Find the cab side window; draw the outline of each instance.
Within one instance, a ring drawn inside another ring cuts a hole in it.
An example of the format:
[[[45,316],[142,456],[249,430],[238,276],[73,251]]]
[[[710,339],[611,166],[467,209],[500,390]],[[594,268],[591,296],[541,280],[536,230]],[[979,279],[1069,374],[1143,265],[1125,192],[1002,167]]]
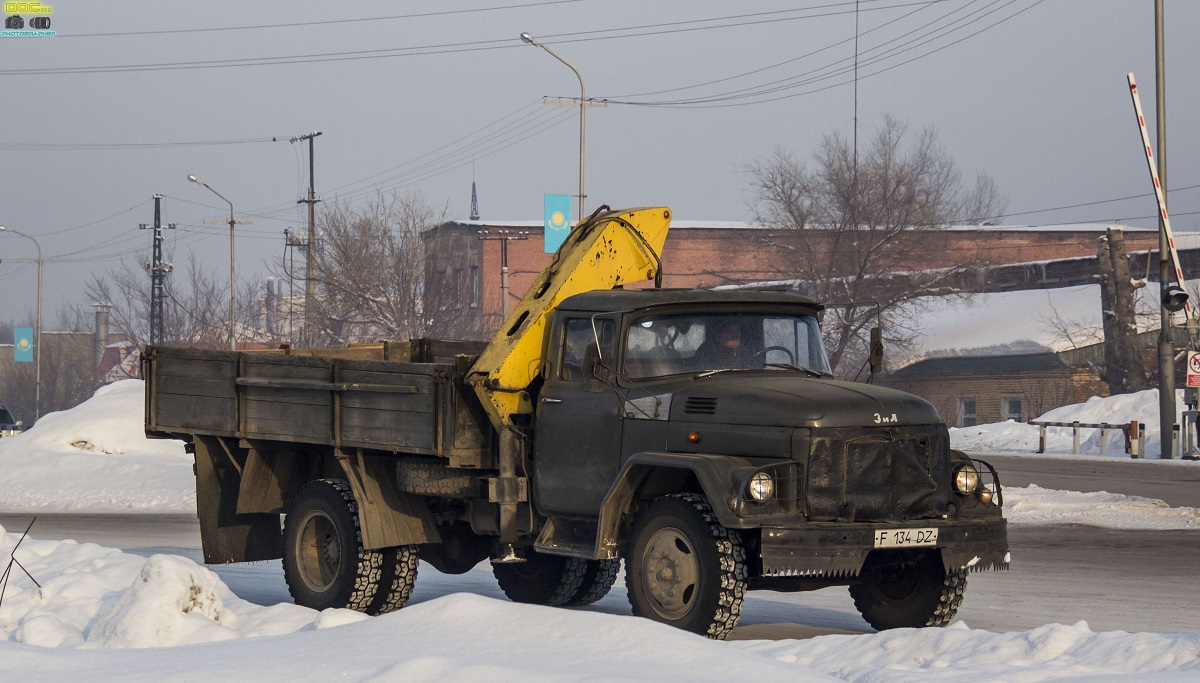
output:
[[[581,382],[584,376],[585,360],[589,348],[596,349],[596,337],[599,336],[603,357],[610,363],[611,345],[614,323],[610,320],[595,320],[594,328],[592,317],[567,319],[564,323],[563,342],[559,366],[559,378],[566,381]]]

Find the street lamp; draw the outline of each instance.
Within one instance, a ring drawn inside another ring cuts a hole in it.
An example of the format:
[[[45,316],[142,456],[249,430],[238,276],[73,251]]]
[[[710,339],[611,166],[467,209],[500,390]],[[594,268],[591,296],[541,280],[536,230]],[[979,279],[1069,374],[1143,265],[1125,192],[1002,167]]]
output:
[[[585,97],[584,82],[580,73],[576,68],[548,47],[541,43],[529,33],[521,33],[520,38],[524,42],[543,49],[573,71],[580,83],[580,110],[579,159],[579,220],[582,221],[584,217],[584,161],[585,139]]]
[[[229,221],[230,239],[230,288],[229,319],[229,339],[231,351],[236,351],[235,338],[235,272],[234,268],[235,260],[235,252],[234,231],[236,223],[234,216],[234,208],[232,202],[218,192],[213,188],[193,175],[188,175],[187,179],[191,182],[204,186],[229,205],[230,209]]]
[[[40,398],[41,342],[42,316],[41,312],[42,304],[42,270],[43,262],[42,253],[39,242],[31,236],[22,232],[0,225],[0,231],[9,232],[33,241],[37,249],[37,291],[35,345],[35,423],[40,417]]]

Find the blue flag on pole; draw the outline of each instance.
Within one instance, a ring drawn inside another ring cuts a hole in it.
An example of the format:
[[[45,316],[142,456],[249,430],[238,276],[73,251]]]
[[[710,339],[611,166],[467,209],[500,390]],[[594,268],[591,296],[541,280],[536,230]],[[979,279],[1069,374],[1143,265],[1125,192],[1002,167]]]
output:
[[[33,362],[34,358],[34,337],[32,328],[14,328],[14,362]]]
[[[570,195],[546,194],[544,198],[544,253],[555,253],[565,240],[571,229]]]

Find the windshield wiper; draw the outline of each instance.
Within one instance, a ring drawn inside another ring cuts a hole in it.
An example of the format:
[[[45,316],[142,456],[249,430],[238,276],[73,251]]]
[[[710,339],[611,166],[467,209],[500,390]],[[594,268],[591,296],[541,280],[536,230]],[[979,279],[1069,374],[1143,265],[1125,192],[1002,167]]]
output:
[[[730,372],[747,371],[747,368],[723,368],[719,369],[708,370],[700,372],[695,376],[698,378],[711,376],[719,373]]]
[[[819,378],[826,376],[810,368],[797,366],[789,363],[765,363],[763,367],[771,367],[797,371],[805,373],[812,377]]]

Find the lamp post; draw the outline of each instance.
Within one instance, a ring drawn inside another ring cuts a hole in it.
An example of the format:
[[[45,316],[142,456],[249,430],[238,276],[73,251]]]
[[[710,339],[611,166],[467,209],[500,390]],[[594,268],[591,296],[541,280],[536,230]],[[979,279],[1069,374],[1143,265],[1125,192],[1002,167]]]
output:
[[[541,43],[529,33],[522,33],[520,37],[522,41],[543,49],[573,71],[580,83],[580,115],[579,154],[579,194],[578,198],[579,212],[578,220],[582,221],[584,217],[584,169],[585,135],[585,95],[584,82],[580,73],[575,67],[548,47]]]
[[[188,180],[203,186],[208,189],[230,206],[230,213],[228,222],[230,233],[230,287],[229,318],[229,339],[231,351],[236,351],[235,338],[235,245],[234,238],[236,221],[234,217],[234,208],[232,202],[218,192],[213,188],[193,175],[187,175]]]
[[[41,384],[40,379],[41,359],[42,299],[42,269],[43,263],[42,252],[39,242],[31,236],[22,232],[0,225],[0,231],[8,232],[28,239],[34,243],[37,250],[37,291],[36,314],[35,347],[35,423],[40,417],[40,392]]]

